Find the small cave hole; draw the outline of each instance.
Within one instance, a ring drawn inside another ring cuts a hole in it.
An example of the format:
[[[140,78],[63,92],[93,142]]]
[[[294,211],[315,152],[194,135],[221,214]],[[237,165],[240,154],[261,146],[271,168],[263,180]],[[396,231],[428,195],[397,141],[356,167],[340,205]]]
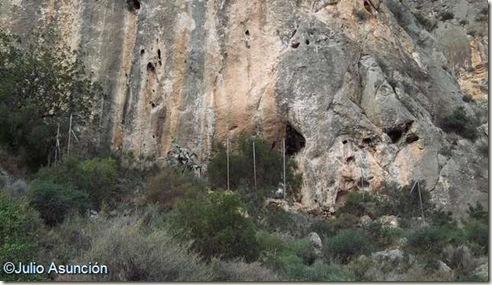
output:
[[[139,1],[137,0],[127,0],[128,9],[131,11],[134,11],[139,10],[141,5]]]
[[[342,142],[343,144],[347,144],[349,142],[347,140],[343,140]]]
[[[157,52],[158,56],[158,59],[161,60],[161,51],[159,48]]]
[[[249,30],[246,30],[245,33],[246,36],[250,36],[250,34]]]
[[[145,49],[141,49],[140,54],[142,57],[145,53]]]
[[[155,93],[155,89],[153,89],[152,92]]]
[[[414,142],[419,140],[419,136],[418,136],[415,134],[409,134],[406,138],[406,143],[409,144],[413,143]]]
[[[347,163],[354,162],[355,162],[355,160],[354,156],[349,156],[346,160]]]
[[[393,143],[397,143],[400,139],[402,135],[402,130],[398,129],[392,129],[388,131],[387,134],[390,138],[392,142]]]
[[[310,43],[309,39],[306,39],[305,42],[306,45],[310,45]]]
[[[370,138],[365,138],[361,141],[365,144],[370,144],[372,141],[372,139]]]
[[[236,125],[234,125],[229,128],[230,131],[238,128],[238,126]]]
[[[155,139],[157,137],[155,135],[151,135],[153,136],[151,137]]]
[[[364,7],[367,12],[371,13],[371,5],[368,1],[364,1]]]
[[[156,104],[154,102],[150,102],[151,107],[154,108],[156,107]]]
[[[163,61],[159,60],[158,61],[159,66],[162,66],[162,62]]]
[[[298,42],[293,42],[291,45],[292,48],[297,49],[299,47],[300,43]]]
[[[149,62],[147,65],[147,71],[150,72],[155,72],[155,67],[153,63]]]
[[[357,186],[360,188],[366,188],[370,186],[369,180],[368,182],[366,179],[359,179],[357,182]]]
[[[286,127],[286,154],[290,156],[293,155],[297,154],[301,149],[305,147],[306,140],[305,139],[303,135],[288,123]]]

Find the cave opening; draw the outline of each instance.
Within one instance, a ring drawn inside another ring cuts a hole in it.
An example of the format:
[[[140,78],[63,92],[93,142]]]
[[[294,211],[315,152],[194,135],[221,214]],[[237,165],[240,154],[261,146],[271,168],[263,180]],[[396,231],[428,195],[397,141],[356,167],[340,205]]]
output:
[[[392,129],[388,131],[387,130],[387,134],[390,138],[392,142],[393,143],[397,143],[400,139],[402,136],[402,130],[395,128],[396,129]]]
[[[291,156],[296,154],[302,150],[305,146],[306,141],[303,135],[298,131],[289,123],[287,123],[286,128],[286,155],[287,155]]]
[[[246,36],[250,36],[250,34],[249,30],[246,30],[245,33]]]
[[[158,56],[158,59],[161,60],[161,51],[159,48],[157,52]]]
[[[293,42],[291,45],[292,48],[297,49],[299,47],[300,43],[298,42]]]
[[[145,53],[145,49],[141,49],[140,53],[142,57]]]
[[[363,5],[366,11],[370,13],[372,12],[371,9],[371,5],[368,1],[364,1],[364,4]]]
[[[151,72],[155,72],[155,67],[153,63],[149,62],[147,65],[147,71]]]
[[[407,133],[412,125],[414,121],[408,121],[408,122],[401,124],[398,125],[394,127],[387,129],[384,130],[386,134],[390,137],[391,141],[395,144],[395,143],[399,142],[403,135]],[[410,142],[412,139],[416,139],[411,137]],[[418,136],[415,136],[417,139],[418,141]],[[408,143],[408,139],[407,137],[407,141]]]
[[[310,43],[309,39],[306,39],[305,42],[306,45],[310,45]]]
[[[128,9],[131,11],[134,11],[139,10],[141,5],[139,1],[137,0],[127,0]]]

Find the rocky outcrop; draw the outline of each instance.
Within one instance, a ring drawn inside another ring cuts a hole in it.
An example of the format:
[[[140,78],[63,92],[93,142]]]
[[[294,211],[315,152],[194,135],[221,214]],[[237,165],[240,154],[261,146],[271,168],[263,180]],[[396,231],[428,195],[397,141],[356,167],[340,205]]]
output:
[[[287,136],[289,154],[296,158],[304,175],[301,203],[308,208],[329,208],[342,203],[344,194],[355,189],[375,192],[385,183],[395,182],[403,186],[414,180],[424,180],[438,205],[458,213],[464,212],[467,202],[487,201],[488,163],[481,144],[441,131],[439,121],[457,106],[464,106],[467,115],[478,116],[481,124],[487,123],[487,116],[480,104],[486,103],[488,34],[481,32],[487,23],[476,19],[487,4],[469,0],[446,1],[444,9],[439,1],[327,1],[307,0],[285,1],[276,0],[110,1],[45,1],[41,4],[23,0],[10,0],[0,3],[0,28],[24,35],[38,27],[54,27],[70,47],[80,49],[86,53],[85,61],[94,77],[103,83],[111,99],[102,103],[101,114],[106,120],[101,124],[105,142],[122,152],[133,152],[137,158],[154,157],[157,161],[169,151],[173,140],[197,153],[201,161],[206,162],[210,155],[213,141],[222,141],[245,130],[267,139],[277,146]],[[444,15],[442,11],[452,11],[453,18]],[[426,19],[435,24],[432,28],[426,27]],[[443,14],[435,21],[432,13]]]

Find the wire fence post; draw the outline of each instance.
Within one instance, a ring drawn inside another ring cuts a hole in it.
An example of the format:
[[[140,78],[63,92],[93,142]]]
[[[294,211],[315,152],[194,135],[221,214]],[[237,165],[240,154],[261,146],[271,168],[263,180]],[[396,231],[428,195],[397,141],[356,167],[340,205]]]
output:
[[[253,139],[253,164],[254,180],[254,185],[255,191],[257,190],[257,186],[256,169],[256,165],[255,148],[255,142]]]
[[[230,190],[230,184],[229,180],[230,178],[229,174],[230,176],[229,169],[229,138],[227,138],[226,149],[227,165],[227,190]]]
[[[286,200],[286,146],[285,137],[283,140],[283,192],[284,200]]]
[[[67,154],[68,155],[70,155],[71,137],[72,129],[72,122],[73,114],[71,114],[70,117],[69,129],[68,136]]]
[[[419,197],[421,209],[422,217],[424,223],[425,223],[425,219],[423,205],[421,193],[420,186],[419,182],[417,180],[417,188],[419,193]]]

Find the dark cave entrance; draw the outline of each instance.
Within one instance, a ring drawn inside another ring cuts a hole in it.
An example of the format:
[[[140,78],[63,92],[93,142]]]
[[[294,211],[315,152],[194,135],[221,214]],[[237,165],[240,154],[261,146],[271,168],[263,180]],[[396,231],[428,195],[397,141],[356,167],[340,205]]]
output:
[[[304,148],[305,146],[306,141],[303,135],[297,130],[289,123],[287,123],[285,133],[286,131],[286,155],[287,155],[291,156],[296,154]]]
[[[135,11],[140,9],[140,2],[137,0],[127,0],[128,9],[131,11]]]

